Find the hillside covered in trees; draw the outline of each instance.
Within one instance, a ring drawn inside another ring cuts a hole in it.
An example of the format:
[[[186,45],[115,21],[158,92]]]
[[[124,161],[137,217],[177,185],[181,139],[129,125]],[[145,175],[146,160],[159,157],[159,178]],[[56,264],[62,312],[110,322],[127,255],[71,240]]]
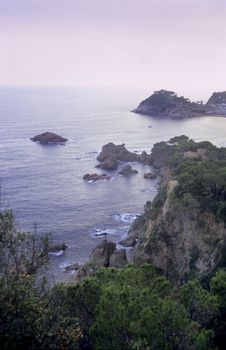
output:
[[[151,156],[153,167],[161,169],[162,178],[160,190],[153,202],[146,203],[140,233],[135,249],[134,264],[129,264],[123,269],[103,268],[96,271],[94,275],[73,283],[51,285],[47,275],[49,244],[48,235],[40,235],[36,232],[32,233],[17,232],[12,211],[0,211],[0,342],[4,349],[119,349],[143,350],[174,349],[224,349],[226,338],[226,283],[225,234],[226,212],[226,148],[218,148],[207,142],[196,143],[185,136],[180,136],[154,146]]]
[[[210,142],[195,142],[184,136],[172,138],[169,142],[161,142],[153,146],[151,157],[152,164],[162,173],[161,187],[153,202],[146,202],[144,214],[140,220],[139,235],[135,249],[134,261],[139,265],[145,261],[153,264],[158,271],[162,273],[175,284],[182,284],[192,276],[204,279],[213,274],[220,266],[225,266],[226,236],[226,214],[225,210],[226,206],[225,188],[226,184],[226,149],[213,146]],[[132,230],[129,235],[134,235]]]

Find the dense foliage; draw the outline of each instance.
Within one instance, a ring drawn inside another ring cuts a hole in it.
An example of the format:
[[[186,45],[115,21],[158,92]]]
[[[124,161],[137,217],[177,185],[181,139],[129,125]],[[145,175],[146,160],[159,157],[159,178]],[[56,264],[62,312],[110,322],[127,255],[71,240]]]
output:
[[[46,236],[40,237],[35,233],[20,233],[15,230],[12,211],[1,212],[0,219],[0,257],[1,261],[0,292],[0,340],[2,348],[7,349],[107,349],[208,349],[223,348],[226,329],[225,317],[226,313],[226,272],[221,270],[212,278],[209,289],[204,289],[197,280],[192,280],[176,289],[163,277],[159,276],[151,266],[136,267],[132,264],[121,270],[105,268],[99,270],[94,277],[87,278],[78,284],[72,285],[66,285],[62,284],[51,287],[47,285],[43,268],[47,262],[48,256],[48,240]]]
[[[169,166],[170,169],[175,179],[177,179],[179,184],[175,191],[176,197],[189,206],[189,202],[199,206],[201,210],[211,211],[217,218],[226,222],[226,148],[217,148],[209,142],[196,142],[190,139],[186,136],[182,135],[182,136],[172,138],[168,143],[164,142],[160,142],[154,146],[153,153],[155,158],[160,159],[160,166]],[[158,195],[156,199],[160,198]]]
[[[0,212],[0,343],[3,349],[43,349],[76,348],[78,339],[81,333],[77,319],[68,316],[61,304],[63,301],[61,293],[59,298],[59,294],[55,290],[48,287],[45,275],[45,268],[48,261],[49,244],[48,243],[48,236],[39,236],[36,232],[32,233],[17,232],[14,225],[13,212],[11,211]]]

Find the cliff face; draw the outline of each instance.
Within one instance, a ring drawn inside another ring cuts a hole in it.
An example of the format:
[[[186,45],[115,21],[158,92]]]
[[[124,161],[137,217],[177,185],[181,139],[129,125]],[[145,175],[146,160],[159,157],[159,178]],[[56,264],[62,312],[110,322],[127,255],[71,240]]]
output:
[[[226,115],[226,91],[222,92],[214,92],[207,102],[206,106],[209,114],[220,115]]]
[[[132,112],[136,113],[148,115],[155,117],[170,118],[176,118],[181,119],[186,118],[197,117],[207,115],[226,115],[226,92],[213,93],[211,97],[205,105],[201,102],[192,102],[187,98],[182,97],[184,96],[179,97],[172,91],[163,90],[156,91],[149,97],[140,103],[140,105]]]
[[[216,199],[212,192],[210,184],[207,180],[209,191],[199,189],[196,195],[196,181],[194,189],[190,184],[189,191],[186,183],[194,181],[187,175],[188,179],[186,180],[180,169],[186,166],[186,171],[191,166],[195,169],[197,180],[199,184],[202,178],[206,180],[209,171],[209,159],[213,153],[217,163],[222,162],[225,170],[225,152],[222,157],[222,150],[215,147],[208,143],[194,143],[182,136],[183,141],[176,144],[169,145],[161,143],[163,149],[168,149],[168,159],[165,153],[160,156],[159,148],[159,144],[155,145],[152,153],[153,163],[161,164],[162,182],[159,192],[153,202],[147,202],[145,206],[145,211],[140,222],[139,227],[136,227],[136,233],[139,232],[139,236],[134,249],[134,262],[139,265],[145,262],[150,262],[157,269],[169,278],[174,284],[179,284],[187,280],[192,275],[202,278],[213,273],[216,268],[220,265],[225,264],[226,250],[226,236],[225,217],[217,214],[219,209],[225,204],[225,200],[221,193],[221,198]],[[196,167],[204,166],[207,170],[206,174],[199,174]],[[192,160],[186,157],[186,152],[190,152],[196,154]],[[217,176],[215,180],[211,172],[210,179],[218,187]],[[181,156],[183,160],[178,160]],[[133,232],[129,232],[131,237]],[[176,160],[174,155],[177,154]],[[220,162],[219,158],[223,158]],[[211,206],[213,202],[215,206]]]
[[[146,206],[146,227],[139,239],[135,250],[134,259],[135,264],[140,264],[146,261],[151,263],[156,269],[160,271],[172,281],[177,284],[186,281],[190,275],[195,275],[201,278],[212,273],[220,263],[226,247],[226,230],[223,222],[217,222],[211,213],[202,213],[195,202],[193,203],[181,205],[174,202],[174,189],[177,183],[172,180],[167,183],[168,190],[166,200],[156,216],[157,217],[153,217],[154,207]]]

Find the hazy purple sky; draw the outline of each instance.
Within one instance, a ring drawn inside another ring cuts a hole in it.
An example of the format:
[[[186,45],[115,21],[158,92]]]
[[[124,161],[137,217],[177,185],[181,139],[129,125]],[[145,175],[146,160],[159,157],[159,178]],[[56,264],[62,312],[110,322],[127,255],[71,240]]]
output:
[[[73,85],[123,87],[129,86],[144,89],[152,89],[167,88],[202,98],[214,90],[226,90],[226,0],[0,0],[0,85]]]

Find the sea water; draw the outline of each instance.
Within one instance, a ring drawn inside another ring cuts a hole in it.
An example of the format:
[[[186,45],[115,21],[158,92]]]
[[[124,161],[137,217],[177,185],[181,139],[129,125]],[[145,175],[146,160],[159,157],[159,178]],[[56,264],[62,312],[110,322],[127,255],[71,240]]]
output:
[[[108,172],[112,177],[112,181],[85,182],[82,178],[85,173],[104,172],[95,168],[97,156],[104,144],[111,142],[118,144],[124,143],[128,150],[139,153],[144,150],[149,153],[154,143],[167,140],[176,135],[186,134],[196,140],[208,140],[219,146],[226,145],[226,119],[222,117],[205,117],[182,120],[164,120],[136,114],[130,112],[138,103],[141,98],[138,92],[123,90],[72,88],[9,88],[0,88],[0,177],[2,178],[3,206],[14,210],[18,229],[32,231],[36,223],[39,231],[50,233],[53,243],[65,242],[69,248],[62,254],[51,256],[51,269],[57,281],[63,279],[62,267],[69,263],[77,262],[82,263],[88,260],[94,246],[106,238],[117,243],[126,236],[130,225],[135,217],[143,212],[144,203],[148,200],[152,200],[156,193],[159,180],[143,179],[143,173],[154,170],[147,166],[136,163],[131,164],[134,169],[138,170],[138,174],[128,177],[118,176],[122,163],[117,171]],[[45,131],[54,132],[70,140],[64,145],[43,145],[31,142],[30,138]]]

